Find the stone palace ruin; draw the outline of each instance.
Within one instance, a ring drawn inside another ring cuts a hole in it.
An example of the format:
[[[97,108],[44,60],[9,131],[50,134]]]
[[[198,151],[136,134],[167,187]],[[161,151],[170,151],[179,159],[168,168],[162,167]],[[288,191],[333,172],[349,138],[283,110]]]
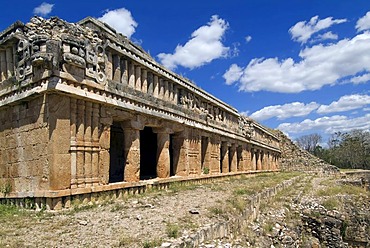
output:
[[[64,207],[73,196],[94,194],[125,188],[155,180],[159,181],[168,178],[180,178],[184,179],[218,176],[255,171],[270,171],[278,169],[280,156],[279,139],[266,128],[251,119],[241,115],[237,110],[201,89],[188,80],[170,71],[159,64],[141,48],[105,24],[93,18],[87,18],[77,23],[69,23],[57,18],[46,19],[35,17],[27,24],[16,22],[0,34],[0,199],[20,199],[29,198],[52,209]]]

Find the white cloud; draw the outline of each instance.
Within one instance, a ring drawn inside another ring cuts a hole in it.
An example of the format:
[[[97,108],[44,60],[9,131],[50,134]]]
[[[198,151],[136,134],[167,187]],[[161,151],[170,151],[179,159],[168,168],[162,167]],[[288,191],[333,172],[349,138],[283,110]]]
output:
[[[264,108],[253,113],[252,113],[250,117],[257,120],[257,121],[261,121],[275,117],[279,119],[284,119],[292,117],[306,116],[319,107],[319,104],[312,102],[308,104],[306,104],[299,102],[292,102],[294,103],[290,103],[282,105],[277,105],[265,107]]]
[[[328,17],[324,19],[320,20],[318,16],[315,16],[311,18],[309,22],[303,21],[297,23],[292,27],[289,30],[293,40],[303,43],[305,43],[309,40],[312,35],[324,29],[326,29],[335,24],[339,24],[348,21],[345,19],[333,19],[333,17]]]
[[[51,4],[44,2],[42,4],[35,8],[34,8],[33,12],[35,15],[46,16],[51,13],[52,10],[54,6],[54,4]]]
[[[126,36],[130,38],[135,31],[135,29],[138,25],[136,21],[132,18],[131,12],[124,8],[119,8],[121,9],[110,10],[105,13],[102,17],[98,18],[99,20],[104,22],[108,24],[119,32]]]
[[[246,42],[249,43],[252,39],[252,37],[248,35],[248,36],[245,37]]]
[[[336,40],[338,39],[338,35],[333,33],[330,31],[331,32],[327,32],[323,34],[318,35],[316,39],[317,40]]]
[[[291,123],[283,123],[276,128],[286,133],[291,134],[296,133],[296,134],[305,132],[309,131],[313,131],[317,132],[322,131],[328,134],[340,131],[341,132],[348,132],[355,129],[366,130],[370,130],[370,114],[366,114],[365,116],[355,118],[351,118],[344,116],[337,115],[329,117],[324,117],[313,120],[309,119],[305,119],[305,120],[301,122]]]
[[[221,40],[228,27],[228,23],[214,14],[208,24],[200,27],[192,33],[191,38],[185,45],[178,45],[173,54],[159,53],[158,57],[164,66],[170,69],[175,69],[178,65],[192,69],[199,67],[218,58],[227,56],[229,49],[222,44]]]
[[[366,13],[366,15],[359,19],[356,24],[356,28],[358,32],[366,30],[369,30],[370,28],[370,11]]]
[[[318,108],[317,113],[322,114],[340,112],[348,111],[361,108],[366,106],[370,104],[370,96],[368,95],[363,95],[356,94],[352,95],[347,95],[343,96],[337,101],[335,101],[328,105],[322,105]]]
[[[231,84],[239,79],[243,73],[243,68],[242,68],[235,64],[232,64],[229,69],[227,70],[223,76],[223,77],[226,81],[227,86],[228,85],[232,85]]]
[[[365,83],[369,81],[370,79],[370,73],[367,73],[359,76],[353,77],[350,81],[355,84]]]
[[[277,58],[256,58],[251,60],[247,67],[244,67],[242,76],[228,74],[226,78],[229,78],[228,85],[239,81],[239,90],[251,92],[264,90],[267,91],[289,93],[295,93],[307,90],[316,90],[326,85],[334,85],[340,82],[340,80],[346,77],[351,77],[359,73],[366,73],[370,72],[370,56],[368,51],[370,51],[370,32],[364,32],[351,39],[344,39],[339,41],[335,44],[323,45],[321,44],[301,50],[299,54],[301,61],[295,62],[291,57],[281,61]]]

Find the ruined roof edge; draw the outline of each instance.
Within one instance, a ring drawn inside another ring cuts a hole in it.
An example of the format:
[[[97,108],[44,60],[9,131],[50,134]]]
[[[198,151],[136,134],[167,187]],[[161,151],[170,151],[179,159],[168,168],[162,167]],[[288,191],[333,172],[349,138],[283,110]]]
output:
[[[77,22],[78,25],[84,26],[84,24],[91,23],[106,31],[110,34],[114,36],[119,39],[122,39],[123,42],[126,42],[133,47],[143,54],[150,60],[162,69],[176,77],[190,84],[194,87],[211,97],[215,100],[233,110],[235,113],[240,114],[237,109],[229,104],[228,104],[204,90],[197,85],[189,79],[182,76],[165,67],[161,64],[159,63],[149,54],[140,46],[131,41],[128,37],[118,32],[112,27],[108,24],[93,17],[89,16]]]

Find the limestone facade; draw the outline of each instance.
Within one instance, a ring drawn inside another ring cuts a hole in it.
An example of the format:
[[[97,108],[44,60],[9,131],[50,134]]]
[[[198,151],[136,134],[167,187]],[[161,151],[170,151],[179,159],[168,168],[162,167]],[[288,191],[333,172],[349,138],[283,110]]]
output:
[[[0,34],[0,187],[7,188],[9,192],[3,191],[0,197],[51,197],[85,193],[92,189],[98,192],[101,186],[125,182],[129,183],[156,178],[183,177],[197,177],[203,174],[217,175],[258,170],[279,170],[280,147],[277,136],[250,118],[243,116],[235,109],[201,89],[188,80],[170,71],[159,64],[138,46],[105,24],[90,17],[74,24],[56,18],[46,19],[35,17],[27,24],[16,22]]]

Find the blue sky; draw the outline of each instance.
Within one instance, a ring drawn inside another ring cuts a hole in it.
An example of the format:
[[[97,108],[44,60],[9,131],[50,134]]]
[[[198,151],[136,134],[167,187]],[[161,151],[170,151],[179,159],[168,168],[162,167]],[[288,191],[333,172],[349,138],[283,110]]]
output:
[[[176,1],[171,0],[113,1],[64,1],[6,1],[2,3],[3,13],[0,17],[0,30],[4,29],[17,20],[27,23],[34,14],[48,18],[55,15],[69,22],[76,22],[87,16],[99,18],[129,37],[147,51],[160,63],[191,80],[200,87],[268,127],[281,129],[293,139],[306,134],[317,133],[322,135],[325,143],[330,134],[337,131],[349,131],[355,129],[370,130],[370,0],[292,0],[284,1],[250,0],[198,0]]]

